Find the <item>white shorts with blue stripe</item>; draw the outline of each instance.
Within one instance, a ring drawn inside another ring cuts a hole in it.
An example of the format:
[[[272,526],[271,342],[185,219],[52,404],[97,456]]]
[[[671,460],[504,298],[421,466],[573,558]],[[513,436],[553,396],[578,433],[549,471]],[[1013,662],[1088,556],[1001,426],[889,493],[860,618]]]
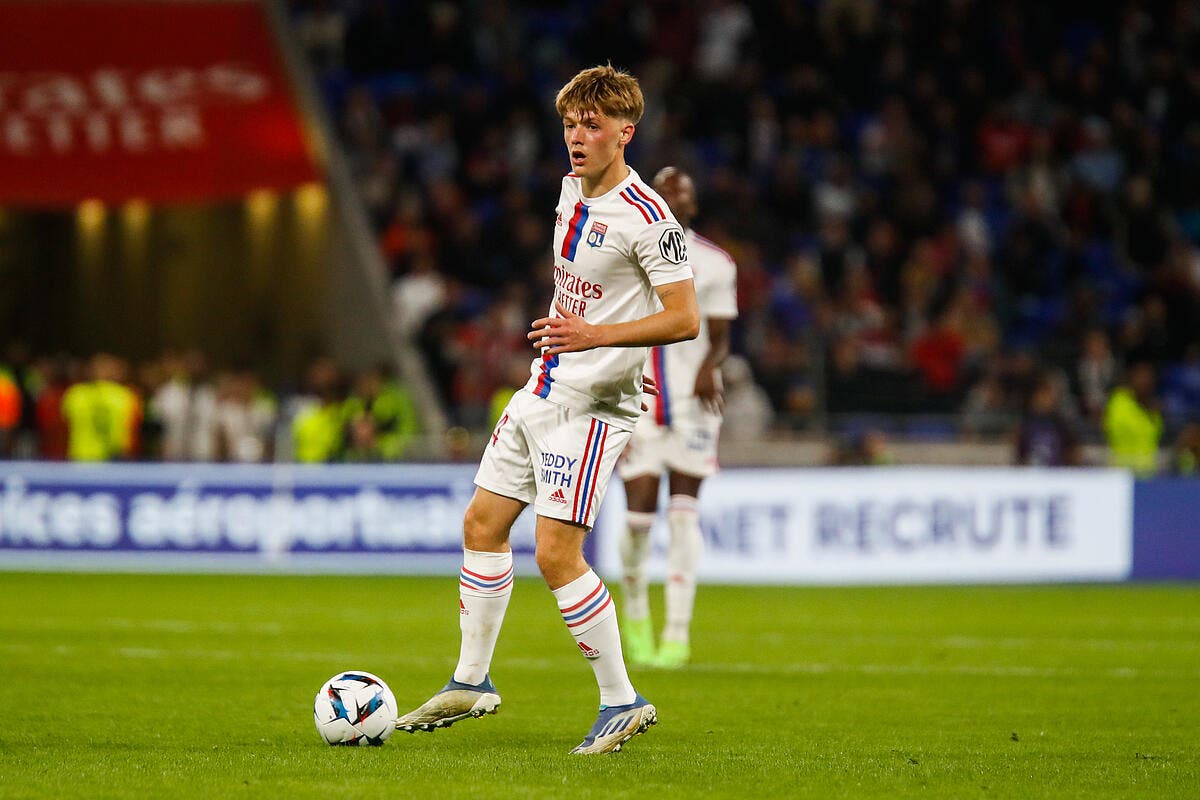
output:
[[[591,527],[596,517],[615,465],[632,434],[583,413],[539,397],[523,389],[513,396],[496,426],[487,445],[474,481],[480,488],[533,505],[537,514]]]

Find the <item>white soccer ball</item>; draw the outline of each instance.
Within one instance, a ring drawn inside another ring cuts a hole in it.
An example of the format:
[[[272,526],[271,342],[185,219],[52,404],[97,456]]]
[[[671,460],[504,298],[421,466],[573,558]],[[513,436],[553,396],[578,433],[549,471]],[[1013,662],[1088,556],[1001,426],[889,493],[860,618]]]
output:
[[[319,689],[314,702],[314,720],[319,734],[329,745],[382,745],[394,732],[394,722],[398,715],[398,709],[393,693],[379,677],[363,671],[348,671],[335,675]]]

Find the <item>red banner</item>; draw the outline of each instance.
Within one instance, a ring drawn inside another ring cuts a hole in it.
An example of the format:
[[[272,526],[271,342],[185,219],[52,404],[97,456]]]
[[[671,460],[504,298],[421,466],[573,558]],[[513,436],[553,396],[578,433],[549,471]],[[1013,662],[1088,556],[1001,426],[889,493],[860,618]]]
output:
[[[0,3],[0,205],[68,206],[90,197],[112,202],[136,199],[160,202],[207,200],[234,197],[258,188],[287,189],[318,178],[263,9],[257,2],[121,2],[36,0]]]

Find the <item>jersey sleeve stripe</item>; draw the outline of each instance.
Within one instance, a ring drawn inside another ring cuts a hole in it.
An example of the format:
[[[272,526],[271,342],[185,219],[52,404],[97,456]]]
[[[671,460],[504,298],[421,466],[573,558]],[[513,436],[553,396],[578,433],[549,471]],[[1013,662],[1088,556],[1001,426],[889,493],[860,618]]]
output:
[[[636,201],[645,208],[655,222],[659,221],[664,218],[660,210],[654,205],[642,194],[638,191],[635,184],[630,184],[626,191],[628,192],[630,197]]]
[[[656,211],[658,216],[658,220],[665,219],[666,215],[656,201],[641,187],[635,183],[631,183],[629,188],[640,198],[645,201],[650,203]]]
[[[652,221],[649,215],[644,207],[636,201],[632,199],[624,192],[619,194],[624,201],[638,210],[645,220],[649,225]]]

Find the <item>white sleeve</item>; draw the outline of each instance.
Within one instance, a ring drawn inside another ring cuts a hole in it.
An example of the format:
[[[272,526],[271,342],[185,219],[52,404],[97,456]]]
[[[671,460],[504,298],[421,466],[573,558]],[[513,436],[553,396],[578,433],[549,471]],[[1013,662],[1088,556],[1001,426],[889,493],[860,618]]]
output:
[[[632,254],[638,265],[647,275],[652,286],[658,286],[691,278],[694,276],[688,261],[686,240],[682,229],[674,220],[662,220],[642,229],[634,239],[631,248]]]
[[[726,256],[721,258],[713,259],[714,279],[705,293],[701,307],[701,312],[706,318],[733,319],[738,317],[736,282],[736,266],[730,257]]]

